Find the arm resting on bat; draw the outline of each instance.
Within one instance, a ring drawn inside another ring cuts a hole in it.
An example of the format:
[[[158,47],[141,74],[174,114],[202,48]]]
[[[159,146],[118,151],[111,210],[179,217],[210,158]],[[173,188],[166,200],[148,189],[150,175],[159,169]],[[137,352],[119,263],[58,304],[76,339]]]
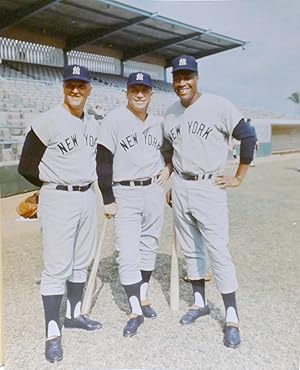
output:
[[[104,205],[109,204],[115,201],[115,197],[114,197],[112,189],[113,159],[113,155],[109,149],[102,145],[98,144],[97,147],[96,163],[96,167],[98,179],[98,184],[102,194],[103,200]]]
[[[98,184],[102,194],[104,206],[104,213],[105,217],[110,218],[114,217],[117,211],[116,206],[115,199],[112,188],[113,160],[113,155],[109,149],[102,145],[98,144],[97,147],[96,164],[96,168],[98,179]]]

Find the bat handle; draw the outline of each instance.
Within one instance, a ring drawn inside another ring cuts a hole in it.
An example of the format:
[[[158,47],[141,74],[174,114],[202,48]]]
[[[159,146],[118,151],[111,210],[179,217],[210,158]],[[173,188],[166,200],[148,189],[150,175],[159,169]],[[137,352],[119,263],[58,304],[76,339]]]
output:
[[[179,275],[178,258],[177,254],[176,237],[175,230],[174,230],[173,234],[172,253],[171,258],[171,262],[170,293],[170,306],[171,310],[176,311],[180,310],[179,309]]]
[[[82,303],[81,312],[83,314],[89,314],[91,307],[95,288],[97,276],[97,273],[100,261],[101,254],[107,227],[108,222],[108,218],[105,218],[103,223],[102,230],[96,253],[94,259],[92,267],[86,287],[84,298]]]

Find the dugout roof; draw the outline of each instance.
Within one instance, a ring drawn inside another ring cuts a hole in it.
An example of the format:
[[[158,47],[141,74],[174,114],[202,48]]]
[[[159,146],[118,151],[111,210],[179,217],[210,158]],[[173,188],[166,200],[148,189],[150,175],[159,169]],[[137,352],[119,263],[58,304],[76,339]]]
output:
[[[0,17],[0,36],[4,37],[41,43],[61,48],[66,51],[73,50],[79,50],[117,57],[123,61],[132,60],[155,63],[168,67],[172,58],[181,54],[189,54],[199,58],[243,46],[246,42],[218,34],[211,31],[195,27],[140,9],[112,0],[1,0]]]

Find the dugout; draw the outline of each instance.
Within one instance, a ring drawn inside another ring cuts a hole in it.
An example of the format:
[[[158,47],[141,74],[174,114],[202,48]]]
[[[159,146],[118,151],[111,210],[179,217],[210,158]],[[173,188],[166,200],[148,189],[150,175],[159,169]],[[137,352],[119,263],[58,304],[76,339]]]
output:
[[[28,53],[28,47],[23,45],[17,49],[12,49],[3,56],[5,45],[1,44],[0,52],[2,59],[17,60],[49,65],[66,64],[70,53],[73,51],[91,53],[114,58],[120,61],[120,71],[114,71],[124,76],[124,69],[127,61],[133,61],[156,65],[165,68],[170,66],[170,61],[175,57],[183,53],[192,55],[197,59],[235,48],[244,46],[245,42],[216,33],[211,30],[196,27],[153,13],[112,0],[69,0],[65,1],[57,0],[25,0],[21,1],[2,1],[0,12],[0,37],[7,39],[25,41],[36,45]],[[48,55],[47,61],[39,51],[41,45],[46,45],[50,48],[56,48]],[[90,65],[85,65],[93,71],[99,63],[90,60]],[[110,73],[109,69],[102,72]]]
[[[24,191],[34,188],[17,174],[18,158],[14,159],[15,151],[19,156],[30,115],[46,110],[57,104],[57,96],[51,93],[47,94],[48,100],[41,101],[43,92],[49,87],[48,91],[58,89],[64,64],[79,63],[89,68],[93,76],[94,92],[114,89],[120,93],[126,77],[129,73],[141,70],[150,73],[155,81],[156,89],[165,93],[170,89],[166,81],[166,70],[174,57],[183,54],[193,55],[197,59],[243,46],[245,42],[201,28],[193,26],[113,0],[30,0],[2,2],[0,12],[0,63],[1,85],[6,87],[3,91],[0,104],[0,142],[3,141],[0,151],[1,162],[0,173],[1,197]],[[117,101],[113,96],[107,98],[107,106],[114,107]],[[161,113],[165,107],[161,106],[156,109]],[[19,90],[23,91],[21,95],[14,94]],[[19,82],[24,82],[21,88]]]
[[[271,124],[272,146],[272,153],[291,152],[296,151],[300,151],[300,120],[287,120],[281,119],[279,120],[273,120]]]
[[[251,123],[255,128],[257,136],[259,143],[259,151],[255,154],[259,157],[268,155],[291,152],[300,151],[300,120],[294,119],[280,118],[280,119],[269,117],[271,118],[256,119],[252,119]]]

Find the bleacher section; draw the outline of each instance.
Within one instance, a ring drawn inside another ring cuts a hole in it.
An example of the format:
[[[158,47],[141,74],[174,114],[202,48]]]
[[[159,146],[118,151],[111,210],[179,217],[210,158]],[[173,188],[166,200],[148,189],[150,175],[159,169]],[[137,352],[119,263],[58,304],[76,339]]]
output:
[[[0,82],[0,163],[16,162],[19,158],[22,148],[25,136],[31,121],[36,115],[53,107],[63,102],[63,94],[61,81],[63,69],[58,67],[52,67],[18,62],[4,61],[0,66],[0,71],[1,75]],[[118,106],[126,104],[126,98],[125,94],[126,86],[126,78],[118,75],[107,74],[96,72],[92,72],[93,93],[88,100],[87,105],[87,110],[92,111],[97,105],[101,106],[106,114],[111,110]],[[169,105],[176,99],[174,95],[166,92],[171,90],[171,85],[162,81],[154,80],[154,87],[155,93],[150,108],[151,113],[162,116]]]
[[[4,60],[2,65],[0,67],[1,76],[5,78],[28,79],[45,81],[52,82],[58,82],[62,80],[63,68],[59,67],[53,67],[42,65]],[[107,74],[99,72],[91,72],[94,84],[106,87],[110,87],[122,89],[126,89],[126,77],[114,74]],[[164,81],[158,80],[153,80],[154,90],[166,92],[172,92],[172,85]]]
[[[10,61],[4,61],[2,63],[12,70],[22,74],[25,78],[29,78],[34,80],[57,81],[61,81],[62,77],[63,69],[59,67],[50,67],[43,65],[27,63],[18,62]]]

